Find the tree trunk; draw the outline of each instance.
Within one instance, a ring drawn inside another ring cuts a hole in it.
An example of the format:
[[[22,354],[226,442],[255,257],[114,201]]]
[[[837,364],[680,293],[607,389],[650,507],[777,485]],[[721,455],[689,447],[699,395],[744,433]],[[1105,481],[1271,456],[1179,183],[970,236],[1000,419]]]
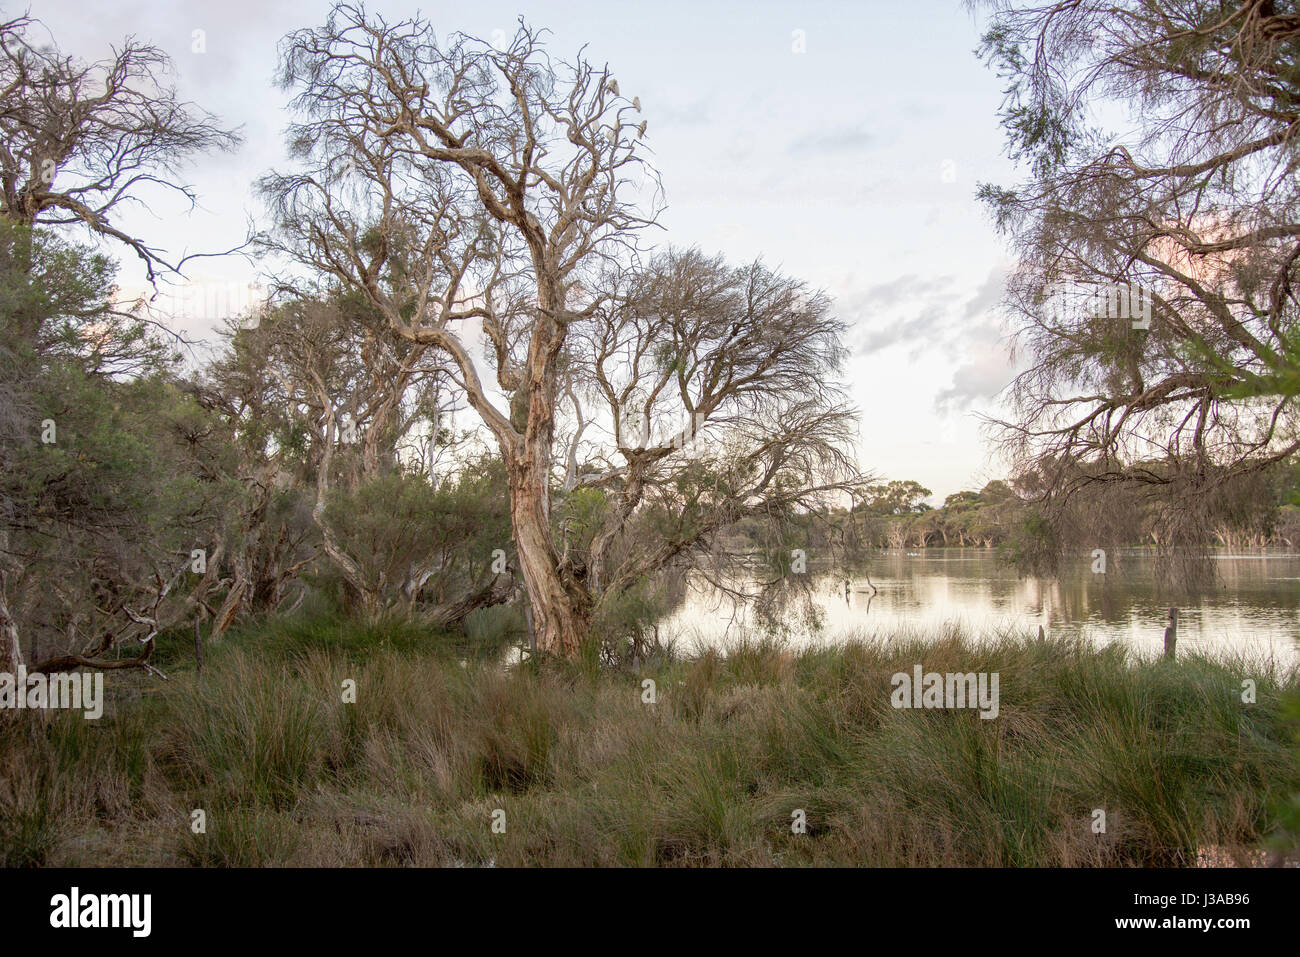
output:
[[[513,575],[497,575],[481,588],[467,593],[457,600],[437,606],[427,614],[430,621],[444,628],[457,627],[473,612],[479,609],[501,604],[509,601],[515,590],[515,581]]]
[[[6,587],[6,576],[4,571],[0,568],[0,672],[16,676],[19,666],[23,661],[17,626],[9,610]]]
[[[541,652],[573,657],[587,634],[590,622],[590,598],[581,586],[562,573],[549,526],[546,471],[533,468],[513,467],[511,471],[511,515],[516,547],[533,617],[537,648]]]
[[[562,568],[552,535],[549,518],[550,492],[549,482],[557,391],[557,362],[565,337],[566,294],[552,262],[544,253],[540,235],[531,243],[538,280],[539,317],[530,342],[524,381],[526,392],[518,409],[512,408],[512,419],[519,441],[502,443],[510,482],[511,520],[523,578],[533,618],[537,651],[573,658],[589,632],[592,600],[586,586],[575,580],[570,569]]]
[[[359,564],[338,541],[325,515],[329,492],[336,431],[336,424],[331,411],[322,442],[322,454],[317,468],[316,489],[316,498],[312,511],[313,522],[321,533],[324,550],[360,603],[363,616],[369,621],[373,622],[379,619],[382,608],[383,575],[378,582],[370,582]],[[328,396],[324,396],[323,401],[330,401]]]

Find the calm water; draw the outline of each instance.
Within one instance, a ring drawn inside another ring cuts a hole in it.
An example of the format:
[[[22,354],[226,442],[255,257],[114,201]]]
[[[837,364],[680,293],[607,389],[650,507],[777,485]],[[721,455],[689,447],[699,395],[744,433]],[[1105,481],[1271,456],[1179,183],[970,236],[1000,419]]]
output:
[[[796,625],[791,639],[795,645],[833,640],[850,632],[887,635],[901,629],[932,630],[954,621],[982,635],[1009,627],[1035,633],[1040,624],[1051,633],[1084,636],[1099,643],[1123,641],[1143,655],[1160,654],[1169,605],[1180,607],[1178,649],[1240,652],[1281,663],[1300,663],[1300,554],[1273,550],[1222,552],[1214,556],[1219,581],[1198,600],[1172,598],[1157,585],[1154,558],[1136,549],[1109,552],[1106,574],[1093,574],[1090,560],[1079,560],[1055,579],[1020,578],[986,549],[932,549],[911,553],[882,553],[873,557],[866,573],[878,591],[873,596],[863,573],[854,577],[846,597],[844,576],[813,576],[813,597],[824,618],[820,631]],[[738,638],[749,617],[719,592],[693,584],[682,607],[661,628],[661,637],[677,639],[686,648],[721,645]]]

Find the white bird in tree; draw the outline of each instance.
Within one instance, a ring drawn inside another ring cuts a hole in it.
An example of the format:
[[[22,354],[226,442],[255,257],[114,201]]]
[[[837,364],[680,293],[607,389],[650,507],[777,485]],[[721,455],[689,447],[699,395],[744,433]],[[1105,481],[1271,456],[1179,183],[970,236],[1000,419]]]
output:
[[[638,127],[638,138],[643,138],[647,127],[647,121],[643,120]]]
[[[608,134],[609,143],[612,145],[617,143],[619,138],[619,130],[617,124],[616,126],[611,127]]]
[[[641,104],[638,96],[633,98],[633,107],[635,111],[640,112],[641,110]]]
[[[607,87],[608,91],[614,95],[619,96],[619,87],[616,79],[611,77],[608,82]]]

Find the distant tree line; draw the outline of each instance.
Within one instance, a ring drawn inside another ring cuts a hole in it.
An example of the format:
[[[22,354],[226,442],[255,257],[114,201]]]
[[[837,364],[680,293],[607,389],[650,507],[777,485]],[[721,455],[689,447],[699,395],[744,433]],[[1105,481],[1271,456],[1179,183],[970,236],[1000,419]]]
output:
[[[1160,546],[1164,528],[1163,503],[1159,497],[1077,496],[1067,509],[1045,509],[1040,496],[1042,477],[1032,474],[1010,482],[994,480],[977,491],[960,491],[948,495],[937,509],[925,503],[931,492],[913,481],[891,481],[880,486],[859,504],[836,514],[852,539],[874,548],[1005,547],[1009,559],[1027,561],[1034,552],[1058,547],[1076,550],[1107,545]],[[1300,465],[1285,465],[1233,490],[1235,494],[1214,504],[1207,533],[1211,544],[1223,547],[1300,546]]]
[[[1168,504],[1157,494],[1117,495],[1114,489],[1097,490],[1084,486],[1066,506],[1043,500],[1044,477],[1035,472],[1009,481],[993,480],[977,491],[965,490],[949,494],[938,508],[927,503],[933,492],[914,480],[879,481],[866,487],[851,506],[828,507],[825,514],[806,514],[797,528],[788,529],[783,541],[846,570],[869,566],[872,555],[884,550],[913,550],[954,547],[991,549],[1003,560],[1030,574],[1053,573],[1065,557],[1110,547],[1163,547],[1167,520],[1162,511]],[[1236,483],[1208,510],[1206,548],[1300,548],[1300,463],[1284,463],[1248,482]],[[725,539],[733,561],[760,554],[768,566],[781,567],[782,558],[769,555],[771,536],[754,520],[739,524]],[[1147,469],[1158,470],[1160,463],[1146,463]]]

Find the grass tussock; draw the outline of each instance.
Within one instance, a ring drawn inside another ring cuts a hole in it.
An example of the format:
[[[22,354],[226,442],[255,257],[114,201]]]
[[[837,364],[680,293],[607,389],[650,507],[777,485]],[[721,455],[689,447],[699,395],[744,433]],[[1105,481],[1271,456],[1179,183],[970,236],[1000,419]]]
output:
[[[1278,828],[1277,812],[1300,790],[1300,766],[1284,701],[1297,692],[1297,678],[1246,662],[1189,657],[1175,663],[1132,660],[1121,647],[959,633],[851,641],[797,652],[760,640],[681,661],[662,656],[637,670],[503,664],[499,653],[470,657],[411,626],[359,625],[318,619],[272,625],[212,646],[201,681],[175,648],[171,682],[110,675],[111,707],[97,723],[72,713],[27,716],[0,724],[0,864],[7,866],[148,864],[209,866],[320,865],[678,865],[1071,866],[1194,865],[1203,847],[1243,853],[1261,846]],[[936,672],[998,672],[999,716],[984,721],[975,710],[903,710],[890,706],[891,676],[917,665]],[[1255,703],[1241,701],[1244,679],[1255,681]],[[192,827],[196,809],[206,817],[203,834]]]

